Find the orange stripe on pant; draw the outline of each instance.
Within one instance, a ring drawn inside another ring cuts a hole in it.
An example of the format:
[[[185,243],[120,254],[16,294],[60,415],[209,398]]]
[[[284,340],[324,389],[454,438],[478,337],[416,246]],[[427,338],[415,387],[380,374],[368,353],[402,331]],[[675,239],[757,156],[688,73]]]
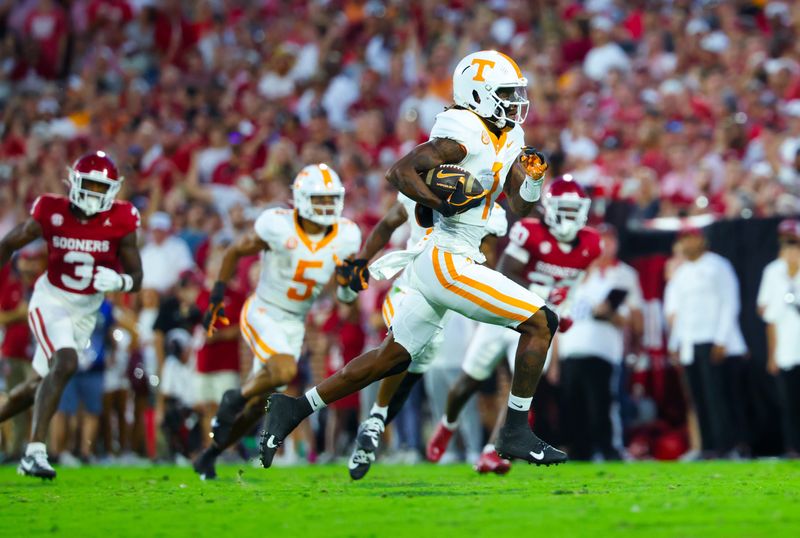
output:
[[[247,320],[247,313],[252,299],[252,295],[245,303],[240,316],[240,327],[256,357],[262,362],[266,362],[271,355],[277,354],[277,352],[270,347],[260,338],[255,330]],[[266,356],[259,355],[258,348],[265,352]]]
[[[448,252],[444,252],[445,263],[449,274],[453,279],[469,287],[472,287],[508,305],[526,311],[530,311],[532,316],[538,309],[532,305],[523,301],[500,292],[490,287],[485,284],[475,280],[462,274],[457,274],[453,261],[452,254]]]
[[[506,310],[496,306],[464,289],[455,286],[455,282],[448,282],[443,273],[439,259],[439,251],[435,246],[433,249],[433,261],[434,271],[439,282],[444,288],[489,311],[496,315],[509,319],[521,322],[526,321],[535,311],[528,316]],[[452,278],[457,279],[459,275],[450,274]]]

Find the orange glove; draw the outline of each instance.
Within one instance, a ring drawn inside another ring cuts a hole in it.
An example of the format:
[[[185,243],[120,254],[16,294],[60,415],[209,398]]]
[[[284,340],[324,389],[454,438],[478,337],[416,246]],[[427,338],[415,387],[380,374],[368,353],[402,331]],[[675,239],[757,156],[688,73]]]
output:
[[[521,163],[526,170],[527,175],[534,180],[538,180],[543,178],[549,166],[543,153],[533,147],[525,146],[519,158]]]

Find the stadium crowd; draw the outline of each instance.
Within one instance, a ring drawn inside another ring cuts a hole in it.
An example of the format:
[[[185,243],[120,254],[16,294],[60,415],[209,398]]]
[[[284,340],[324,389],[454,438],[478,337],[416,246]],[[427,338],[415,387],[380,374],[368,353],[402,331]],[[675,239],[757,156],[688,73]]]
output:
[[[9,0],[0,5],[0,236],[22,220],[38,194],[64,191],[65,166],[83,152],[102,148],[114,157],[126,177],[121,196],[134,202],[143,216],[142,249],[146,289],[137,296],[111,296],[92,343],[93,367],[72,382],[53,430],[60,452],[89,460],[99,456],[188,457],[204,443],[221,391],[237,383],[251,365],[235,324],[205,342],[197,325],[225,247],[250,226],[263,207],[289,204],[291,180],[306,163],[327,162],[337,170],[347,189],[345,213],[367,233],[396,198],[383,175],[390,164],[426,138],[436,114],[451,103],[454,62],[475,49],[499,49],[514,57],[530,82],[531,110],[525,128],[528,143],[548,153],[551,177],[569,173],[591,194],[593,222],[601,223],[610,204],[624,205],[628,224],[661,217],[709,215],[716,219],[795,215],[800,208],[800,3],[771,1],[655,0],[628,1],[414,0],[285,1],[277,0]],[[374,282],[355,310],[326,299],[311,314],[301,373],[289,392],[332,372],[383,336],[380,306],[387,285]],[[24,319],[25,295],[41,266],[42,250],[31,247],[3,275],[0,297],[6,391],[30,374],[31,339]],[[360,401],[351,398],[332,406],[324,426],[316,421],[286,452],[289,459],[342,452],[357,423]],[[420,456],[424,394],[419,386],[396,430],[398,452],[409,462]],[[489,424],[503,374],[486,388],[472,420],[474,435],[464,434],[464,455],[470,460],[481,447],[481,420]],[[257,274],[255,257],[242,267],[230,292],[241,305]],[[639,406],[624,426],[636,426],[659,412],[647,410],[646,397],[625,385],[626,400]],[[2,449],[13,458],[21,450],[26,417],[19,418]],[[714,396],[714,413],[698,412],[701,431],[727,411],[722,396]],[[706,451],[708,455],[747,454],[739,439]],[[704,379],[691,388],[696,400],[703,392]],[[654,451],[637,448],[632,455],[649,458]],[[618,367],[629,350],[608,359]],[[632,322],[619,326],[625,334],[634,332]],[[67,435],[79,428],[82,444]]]

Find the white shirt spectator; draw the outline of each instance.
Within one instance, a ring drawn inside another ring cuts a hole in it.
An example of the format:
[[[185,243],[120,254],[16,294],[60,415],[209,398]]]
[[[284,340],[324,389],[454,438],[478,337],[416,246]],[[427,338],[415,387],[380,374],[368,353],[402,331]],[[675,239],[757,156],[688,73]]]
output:
[[[560,358],[599,357],[613,364],[621,363],[624,351],[624,335],[622,330],[610,322],[596,319],[592,316],[592,310],[606,300],[613,289],[623,289],[627,291],[625,299],[618,309],[619,313],[626,316],[633,310],[642,310],[643,301],[638,274],[632,267],[621,262],[603,269],[592,269],[587,275],[586,279],[577,285],[573,292],[572,300],[573,304],[569,314],[574,323],[567,332],[558,334],[558,353]]]
[[[141,250],[143,277],[142,287],[146,289],[154,289],[160,293],[164,293],[177,283],[179,276],[183,271],[193,268],[195,264],[188,246],[185,241],[169,233],[172,225],[169,215],[162,212],[156,212],[150,217],[149,226],[153,235]]]
[[[613,42],[609,42],[604,45],[592,48],[585,57],[583,65],[584,73],[593,80],[599,82],[604,80],[609,71],[616,68],[626,72],[630,69],[630,59],[619,45]]]
[[[740,311],[739,282],[731,263],[723,257],[711,252],[705,252],[696,260],[683,262],[676,270],[665,291],[665,312],[667,317],[674,316],[670,341],[679,346],[681,364],[690,365],[694,359],[694,345],[713,344],[723,346],[728,356],[744,355],[747,350],[741,331],[738,318]]]
[[[787,263],[781,259],[776,259],[766,266],[763,272],[757,299],[757,306],[763,310],[763,318],[766,323],[774,324],[775,330],[775,361],[780,369],[790,369],[796,366],[800,366],[800,309],[800,271],[793,277],[789,276]]]

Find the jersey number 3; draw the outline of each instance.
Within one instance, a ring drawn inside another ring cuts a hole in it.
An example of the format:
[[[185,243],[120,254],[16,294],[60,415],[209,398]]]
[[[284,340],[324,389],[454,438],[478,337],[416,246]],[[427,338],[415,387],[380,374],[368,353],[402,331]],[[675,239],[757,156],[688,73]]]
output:
[[[70,251],[64,254],[64,262],[74,266],[73,273],[74,277],[66,274],[62,274],[61,278],[64,285],[71,289],[81,291],[86,289],[91,285],[95,260],[93,256],[84,252]]]
[[[289,299],[297,301],[304,301],[308,299],[312,296],[316,281],[305,276],[306,269],[315,269],[322,268],[323,262],[319,260],[315,261],[299,260],[292,282],[304,286],[302,293],[299,292],[300,286],[291,286],[286,293]]]

